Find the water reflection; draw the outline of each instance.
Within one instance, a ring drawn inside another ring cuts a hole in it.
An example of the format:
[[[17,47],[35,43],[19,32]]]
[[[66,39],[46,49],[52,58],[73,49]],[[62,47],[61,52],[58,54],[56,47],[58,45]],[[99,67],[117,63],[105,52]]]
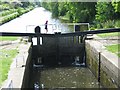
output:
[[[66,22],[65,24],[63,20],[59,20],[59,19],[52,18],[52,14],[51,12],[46,10],[42,7],[38,7],[33,10],[27,13],[26,13],[19,17],[4,24],[0,26],[0,32],[14,32],[29,33],[34,33],[34,29],[36,26],[40,26],[41,28],[41,32],[44,33],[46,32],[44,28],[45,21],[48,20],[48,33],[54,33],[54,30],[59,30],[63,33],[70,32],[74,32],[74,25],[67,25]]]
[[[44,28],[44,24],[47,19],[48,21],[48,25],[49,23],[48,29],[49,29],[48,33],[53,33],[52,26],[51,24],[54,24],[59,27],[57,28],[61,30],[61,32],[65,33],[63,32],[67,32],[71,31],[69,30],[67,25],[64,24],[64,26],[60,20],[53,18],[52,17],[52,13],[48,11],[41,7],[37,7],[39,8],[36,8],[33,10],[25,14],[24,14],[21,16],[11,21],[0,26],[0,32],[14,32],[29,33],[34,33],[34,29],[36,26],[40,26],[42,31],[40,32],[44,33],[45,32]],[[62,24],[62,29],[61,27]]]

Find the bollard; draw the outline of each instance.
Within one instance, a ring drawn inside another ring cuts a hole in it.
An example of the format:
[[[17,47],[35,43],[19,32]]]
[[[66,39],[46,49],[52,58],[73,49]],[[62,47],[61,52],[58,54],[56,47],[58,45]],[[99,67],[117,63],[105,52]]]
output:
[[[80,25],[75,25],[74,28],[75,28],[75,32],[80,31]]]
[[[35,32],[36,34],[41,33],[41,28],[38,26],[35,27]],[[41,37],[37,36],[37,45],[40,45],[40,38]]]

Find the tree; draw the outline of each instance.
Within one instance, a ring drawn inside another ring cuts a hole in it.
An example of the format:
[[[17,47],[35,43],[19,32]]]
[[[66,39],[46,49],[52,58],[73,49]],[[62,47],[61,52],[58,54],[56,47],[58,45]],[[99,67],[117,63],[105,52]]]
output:
[[[58,6],[59,6],[58,2],[53,2],[52,13],[53,17],[58,17],[59,15]]]
[[[63,16],[67,15],[71,23],[72,22],[91,22],[95,19],[95,15],[96,13],[95,8],[96,2],[50,2],[48,3],[44,2],[44,6],[42,3],[43,6],[51,11],[53,16],[56,17]]]
[[[69,8],[68,6],[69,12],[70,15],[69,15],[71,18],[71,15],[74,21],[72,22],[91,22],[95,17],[95,12],[96,14],[95,9],[95,4],[97,3],[93,2],[71,2],[68,4]]]
[[[112,6],[111,2],[97,2],[96,9],[97,13],[96,14],[96,20],[100,22],[106,22],[107,20],[111,20],[115,18],[113,17],[115,13],[114,10],[113,6]]]
[[[68,13],[67,7],[67,3],[65,2],[61,2],[57,3],[59,4],[58,11],[59,9],[59,15],[62,16],[66,15],[67,11]]]
[[[113,0],[112,3],[113,6],[115,10],[115,12],[120,12],[120,1],[116,2],[115,1],[117,0]]]

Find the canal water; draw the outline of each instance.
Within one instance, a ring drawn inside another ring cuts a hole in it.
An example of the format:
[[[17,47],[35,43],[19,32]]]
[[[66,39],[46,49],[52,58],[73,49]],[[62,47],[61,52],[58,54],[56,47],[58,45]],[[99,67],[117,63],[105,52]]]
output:
[[[34,30],[36,26],[40,26],[41,28],[41,33],[45,33],[46,32],[44,28],[45,28],[45,25],[44,25],[47,19],[48,21],[48,33],[53,33],[53,28],[54,30],[58,29],[61,30],[62,33],[67,32],[71,32],[68,30],[68,26],[64,24],[61,23],[61,21],[57,19],[52,18],[52,13],[46,10],[42,7],[38,7],[29,12],[25,14],[24,14],[21,16],[13,20],[11,20],[11,21],[4,24],[0,26],[0,32],[13,32],[28,33],[34,33]],[[55,27],[57,26],[59,25],[59,27]],[[61,26],[62,25],[62,28],[60,28]]]
[[[53,67],[55,68],[50,68],[34,69],[33,70],[31,74],[30,85],[29,87],[34,88],[38,87],[47,88],[81,88],[100,88],[100,86],[97,80],[93,74],[88,68],[84,67]],[[60,25],[63,27],[61,28],[54,28],[54,29],[58,29],[63,33],[74,31],[69,29],[68,25],[62,24],[60,20],[52,18],[52,16],[50,12],[41,7],[33,10],[32,11],[25,14],[20,17],[17,18],[5,24],[0,26],[0,32],[15,32],[30,33],[34,33],[34,27],[39,25],[41,28],[41,33],[45,33],[44,27],[43,24],[44,24],[46,20],[48,20],[48,24],[52,24]],[[48,28],[48,33],[53,33],[53,27],[50,26],[52,25],[49,25]]]
[[[41,88],[51,88],[49,89],[60,88],[58,89],[63,88],[101,88],[101,87],[97,80],[93,74],[88,68],[82,67],[58,67],[54,68],[47,68],[38,70],[34,70],[33,73],[32,78],[30,82],[31,82],[30,84],[31,88],[35,88],[35,84],[37,83],[37,85]]]

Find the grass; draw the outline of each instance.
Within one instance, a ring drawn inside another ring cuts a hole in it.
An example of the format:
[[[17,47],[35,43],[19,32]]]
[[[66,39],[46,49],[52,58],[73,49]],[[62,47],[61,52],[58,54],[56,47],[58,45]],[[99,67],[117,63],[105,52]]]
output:
[[[0,86],[1,86],[3,82],[7,79],[8,75],[8,71],[10,70],[10,66],[12,62],[12,59],[16,56],[18,51],[16,50],[18,49],[14,49],[8,50],[3,49],[1,50],[0,51]]]
[[[114,45],[106,46],[106,49],[111,52],[117,54],[120,58],[120,51],[119,47],[120,49],[120,44],[116,44]]]
[[[4,36],[0,36],[0,41],[13,41],[18,39],[18,37],[11,37],[9,36],[10,37],[6,36],[2,37]]]
[[[118,36],[119,33],[117,32],[113,33],[110,33],[98,34],[98,36],[103,38],[108,37],[114,36]]]

